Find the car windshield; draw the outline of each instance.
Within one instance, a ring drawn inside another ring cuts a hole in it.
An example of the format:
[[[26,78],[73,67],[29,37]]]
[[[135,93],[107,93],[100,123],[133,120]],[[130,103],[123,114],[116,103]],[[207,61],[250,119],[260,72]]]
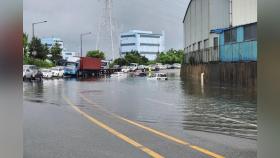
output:
[[[68,62],[67,64],[66,62],[66,66],[77,66],[77,63],[72,62]]]

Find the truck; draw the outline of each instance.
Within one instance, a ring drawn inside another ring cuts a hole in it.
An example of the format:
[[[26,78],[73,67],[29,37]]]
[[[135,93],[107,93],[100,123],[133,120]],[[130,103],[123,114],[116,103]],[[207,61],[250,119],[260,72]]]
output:
[[[89,57],[80,57],[80,60],[76,62],[66,62],[65,68],[64,71],[64,75],[67,76],[73,76],[71,77],[78,76],[92,76],[96,75],[100,72],[101,68],[101,59]]]

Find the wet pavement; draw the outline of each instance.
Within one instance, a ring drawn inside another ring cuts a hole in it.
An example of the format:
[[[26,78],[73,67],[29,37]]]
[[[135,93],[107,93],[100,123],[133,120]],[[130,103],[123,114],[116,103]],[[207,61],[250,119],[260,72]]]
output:
[[[50,157],[54,158],[85,157],[157,157],[152,152],[164,157],[216,157],[220,156],[229,157],[242,157],[247,158],[256,157],[257,120],[256,111],[256,94],[244,89],[226,86],[201,84],[190,80],[182,81],[179,75],[179,71],[173,70],[168,72],[169,81],[149,81],[144,78],[132,77],[120,79],[88,79],[80,82],[74,79],[63,79],[45,80],[41,82],[23,82],[24,105],[24,158]],[[142,146],[137,146],[135,142]]]

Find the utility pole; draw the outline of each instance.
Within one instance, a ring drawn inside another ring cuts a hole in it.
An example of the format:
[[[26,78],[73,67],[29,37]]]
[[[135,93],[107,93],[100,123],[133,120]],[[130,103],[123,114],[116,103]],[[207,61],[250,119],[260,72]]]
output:
[[[81,47],[80,53],[80,57],[82,57],[83,53],[83,36],[90,35],[91,33],[92,32],[88,32],[86,33],[81,33],[80,36],[80,45],[81,43],[80,49]]]
[[[32,23],[32,36],[34,39],[35,35],[35,25],[37,24],[46,23],[48,21],[42,21],[38,22]]]

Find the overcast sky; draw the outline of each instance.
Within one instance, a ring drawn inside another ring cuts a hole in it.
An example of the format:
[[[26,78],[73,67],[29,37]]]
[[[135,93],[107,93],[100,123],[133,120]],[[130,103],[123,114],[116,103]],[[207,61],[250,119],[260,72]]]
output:
[[[23,16],[24,22],[23,31],[28,33],[30,38],[32,33],[32,22],[43,20],[47,20],[48,22],[44,24],[36,25],[35,30],[35,35],[41,38],[46,37],[60,37],[64,42],[65,48],[71,51],[75,51],[79,52],[80,48],[80,43],[79,36],[81,32],[93,32],[91,36],[84,37],[84,53],[88,50],[94,50],[96,45],[96,38],[99,23],[103,20],[105,0],[28,0],[24,0],[24,11]],[[158,34],[165,30],[166,38],[166,48],[183,49],[183,26],[182,22],[189,0],[113,0],[113,8],[114,42],[116,46],[115,50],[117,55],[119,49],[118,42],[120,32],[126,32],[132,29],[151,31]],[[101,29],[100,49],[108,53],[107,55],[111,56],[111,49],[108,30],[104,25]]]

